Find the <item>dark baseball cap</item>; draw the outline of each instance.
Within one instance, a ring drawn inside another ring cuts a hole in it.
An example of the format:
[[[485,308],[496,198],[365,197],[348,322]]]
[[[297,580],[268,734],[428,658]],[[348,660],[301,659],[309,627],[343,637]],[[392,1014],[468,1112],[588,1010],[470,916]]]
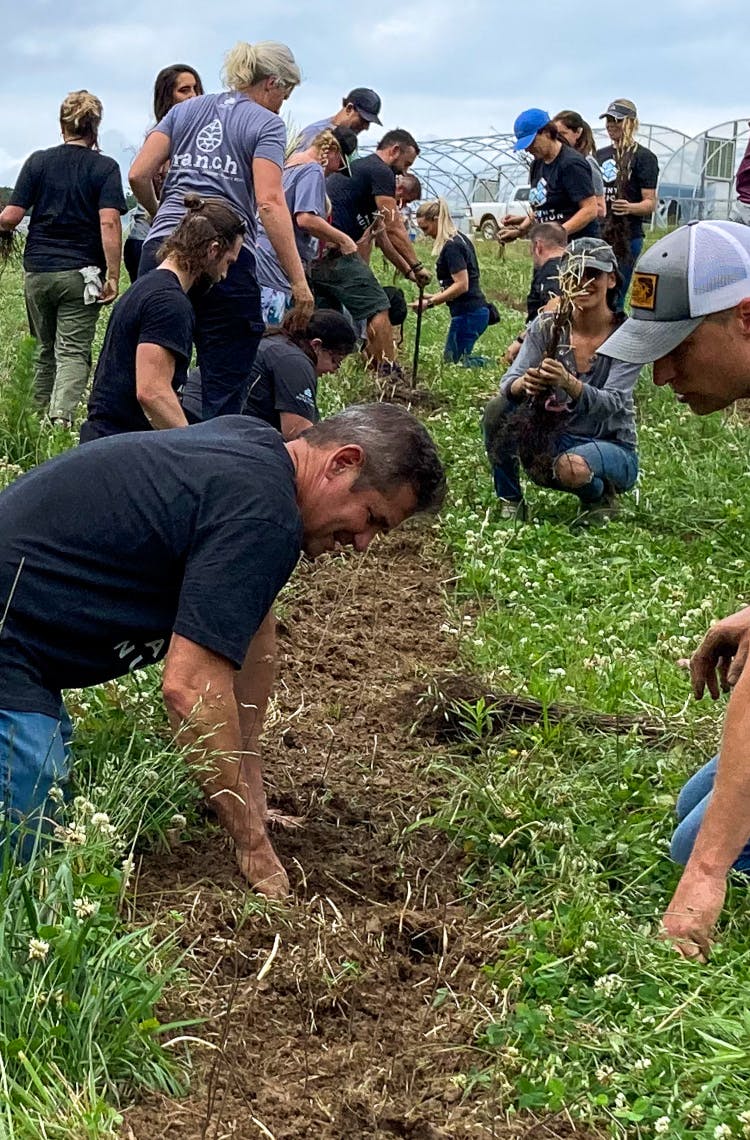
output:
[[[351,90],[344,100],[345,105],[351,103],[364,120],[371,123],[382,125],[379,115],[381,110],[381,100],[378,94],[372,89],[358,87]]]
[[[609,117],[620,121],[628,118],[637,119],[637,110],[635,105],[632,101],[622,98],[611,102],[604,113],[599,116],[600,119]]]
[[[630,299],[631,315],[598,350],[601,354],[635,364],[651,363],[669,354],[698,327],[706,316],[732,308],[750,295],[750,227],[739,223],[716,221],[700,221],[683,226],[662,238],[642,255],[635,268]]]

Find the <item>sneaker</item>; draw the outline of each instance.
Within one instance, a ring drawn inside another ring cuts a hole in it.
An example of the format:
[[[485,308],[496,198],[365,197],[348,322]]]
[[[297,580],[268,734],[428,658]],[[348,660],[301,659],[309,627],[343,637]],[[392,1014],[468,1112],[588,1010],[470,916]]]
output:
[[[507,520],[526,521],[528,516],[528,510],[527,505],[524,499],[514,500],[499,498],[498,503],[499,509],[498,513],[500,519]]]
[[[620,510],[617,493],[612,485],[605,480],[605,488],[601,499],[591,504],[578,514],[570,525],[572,529],[583,529],[588,527],[604,525],[617,517]]]

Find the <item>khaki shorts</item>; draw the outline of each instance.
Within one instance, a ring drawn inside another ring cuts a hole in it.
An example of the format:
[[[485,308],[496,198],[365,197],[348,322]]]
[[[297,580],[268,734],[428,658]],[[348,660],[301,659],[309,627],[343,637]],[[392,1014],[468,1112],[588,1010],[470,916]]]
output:
[[[390,307],[389,298],[368,266],[357,253],[334,257],[326,257],[312,265],[310,278],[318,307],[340,309],[344,306],[355,321],[367,321],[378,313],[388,311]]]

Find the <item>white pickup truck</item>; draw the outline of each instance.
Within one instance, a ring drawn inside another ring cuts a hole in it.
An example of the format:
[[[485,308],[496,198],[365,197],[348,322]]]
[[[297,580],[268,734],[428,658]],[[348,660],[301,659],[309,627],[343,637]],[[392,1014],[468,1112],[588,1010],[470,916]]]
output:
[[[494,240],[501,225],[503,217],[507,215],[527,215],[532,211],[529,202],[530,186],[518,186],[507,200],[501,202],[489,201],[473,201],[468,208],[471,229],[487,240]]]

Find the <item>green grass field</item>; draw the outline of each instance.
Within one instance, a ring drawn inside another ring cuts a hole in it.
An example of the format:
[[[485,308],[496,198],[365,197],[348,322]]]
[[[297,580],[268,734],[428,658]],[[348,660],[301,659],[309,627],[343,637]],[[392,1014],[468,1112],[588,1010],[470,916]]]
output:
[[[722,707],[693,703],[679,659],[688,655],[712,620],[743,605],[748,596],[748,427],[736,413],[697,419],[643,375],[637,390],[642,474],[618,521],[591,533],[572,532],[575,498],[530,487],[533,521],[521,526],[499,521],[480,437],[481,410],[502,376],[501,366],[472,370],[442,366],[447,313],[435,309],[425,315],[419,385],[435,392],[440,406],[426,417],[449,466],[450,494],[439,532],[456,572],[451,621],[461,637],[463,667],[484,677],[488,688],[610,714],[640,714],[669,723],[668,746],[549,722],[490,736],[491,709],[475,703],[461,709],[466,739],[447,775],[452,798],[436,805],[430,822],[458,840],[467,856],[466,877],[478,904],[507,919],[494,956],[485,967],[498,1001],[477,1029],[480,1062],[465,1073],[466,1096],[491,1088],[507,1114],[529,1109],[608,1132],[709,1138],[750,1135],[750,1019],[743,987],[750,982],[750,944],[745,883],[733,884],[713,960],[705,967],[688,964],[655,939],[659,917],[679,876],[667,856],[674,798],[684,780],[719,743]],[[42,853],[23,873],[0,869],[0,1139],[116,1135],[119,1108],[144,1088],[177,1090],[184,1079],[182,1044],[165,1051],[155,1008],[181,975],[176,946],[130,924],[125,889],[133,845],[158,846],[169,829],[193,827],[197,794],[180,764],[158,762],[170,746],[154,672],[75,696],[80,797],[71,811],[69,840],[51,859]],[[30,360],[20,279],[7,273],[0,288],[0,487],[30,466],[74,442],[72,434],[42,426],[29,406]],[[530,265],[515,247],[502,259],[479,242],[485,290],[507,302],[524,297]],[[324,396],[329,411],[357,395],[365,384],[360,368],[349,361]],[[482,351],[495,358],[524,322],[518,310],[503,306],[503,320],[483,337]]]

